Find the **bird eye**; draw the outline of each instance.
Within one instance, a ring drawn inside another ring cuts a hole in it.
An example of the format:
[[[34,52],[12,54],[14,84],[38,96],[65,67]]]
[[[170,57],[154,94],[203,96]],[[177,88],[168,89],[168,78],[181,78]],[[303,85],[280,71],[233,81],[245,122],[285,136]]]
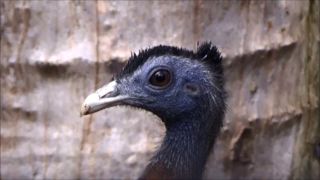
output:
[[[159,70],[155,72],[154,72],[150,78],[149,83],[154,86],[160,87],[164,87],[164,86],[168,85],[171,79],[170,73],[166,70]]]

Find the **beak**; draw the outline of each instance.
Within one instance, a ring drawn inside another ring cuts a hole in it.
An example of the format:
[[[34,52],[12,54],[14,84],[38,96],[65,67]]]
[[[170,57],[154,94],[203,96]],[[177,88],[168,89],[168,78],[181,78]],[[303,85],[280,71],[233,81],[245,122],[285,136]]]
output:
[[[116,81],[113,81],[99,89],[94,93],[90,94],[85,100],[81,107],[80,113],[80,117],[84,115],[91,114],[99,111],[106,108],[114,106],[123,104],[123,101],[131,98],[127,95],[120,95],[117,89],[117,85]]]

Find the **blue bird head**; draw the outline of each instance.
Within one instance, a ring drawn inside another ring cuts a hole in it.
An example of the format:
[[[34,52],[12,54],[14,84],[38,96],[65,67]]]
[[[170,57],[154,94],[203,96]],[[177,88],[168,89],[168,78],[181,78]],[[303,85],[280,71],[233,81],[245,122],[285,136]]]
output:
[[[211,45],[211,43],[203,43],[195,52],[180,48],[162,45],[140,51],[138,55],[133,53],[120,73],[115,76],[113,81],[107,85],[101,88],[87,98],[82,108],[82,115],[89,114],[111,106],[120,105],[126,105],[147,110],[158,116],[167,126],[173,124],[177,121],[182,121],[189,116],[201,116],[209,111],[215,111],[215,115],[219,116],[223,116],[226,108],[225,102],[226,94],[224,87],[222,60],[221,56],[216,47]]]

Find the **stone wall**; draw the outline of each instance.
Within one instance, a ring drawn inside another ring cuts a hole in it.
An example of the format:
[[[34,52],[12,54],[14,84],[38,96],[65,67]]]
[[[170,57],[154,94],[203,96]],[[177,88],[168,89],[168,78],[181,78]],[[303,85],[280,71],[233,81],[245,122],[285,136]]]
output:
[[[315,157],[314,149],[319,142],[319,0],[291,1],[287,0],[271,1],[138,1],[13,1],[1,1],[1,55],[1,179],[119,179],[136,178],[146,165],[154,150],[161,141],[165,129],[157,118],[149,113],[122,107],[111,108],[83,118],[79,118],[79,109],[82,102],[87,95],[110,81],[112,75],[120,69],[131,51],[136,52],[140,49],[160,44],[172,45],[195,49],[196,42],[211,41],[218,46],[225,58],[227,85],[229,93],[228,112],[225,126],[208,164],[205,177],[209,179],[232,179],[236,178],[257,179],[280,179],[319,178],[319,160]]]

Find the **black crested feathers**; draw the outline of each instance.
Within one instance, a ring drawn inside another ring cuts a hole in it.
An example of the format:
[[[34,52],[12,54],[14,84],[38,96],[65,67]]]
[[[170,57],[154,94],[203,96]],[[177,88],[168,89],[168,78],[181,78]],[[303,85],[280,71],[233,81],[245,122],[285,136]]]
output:
[[[196,60],[203,63],[207,65],[209,69],[214,70],[214,72],[222,76],[223,76],[222,58],[220,53],[216,47],[211,45],[211,42],[203,42],[198,48],[196,52],[191,51],[184,48],[180,48],[172,46],[161,45],[150,48],[144,50],[140,50],[138,55],[132,53],[126,64],[120,73],[116,77],[116,79],[122,77],[131,75],[131,74],[145,63],[145,62],[153,57],[158,57],[167,55],[172,56],[180,57],[192,60]]]

